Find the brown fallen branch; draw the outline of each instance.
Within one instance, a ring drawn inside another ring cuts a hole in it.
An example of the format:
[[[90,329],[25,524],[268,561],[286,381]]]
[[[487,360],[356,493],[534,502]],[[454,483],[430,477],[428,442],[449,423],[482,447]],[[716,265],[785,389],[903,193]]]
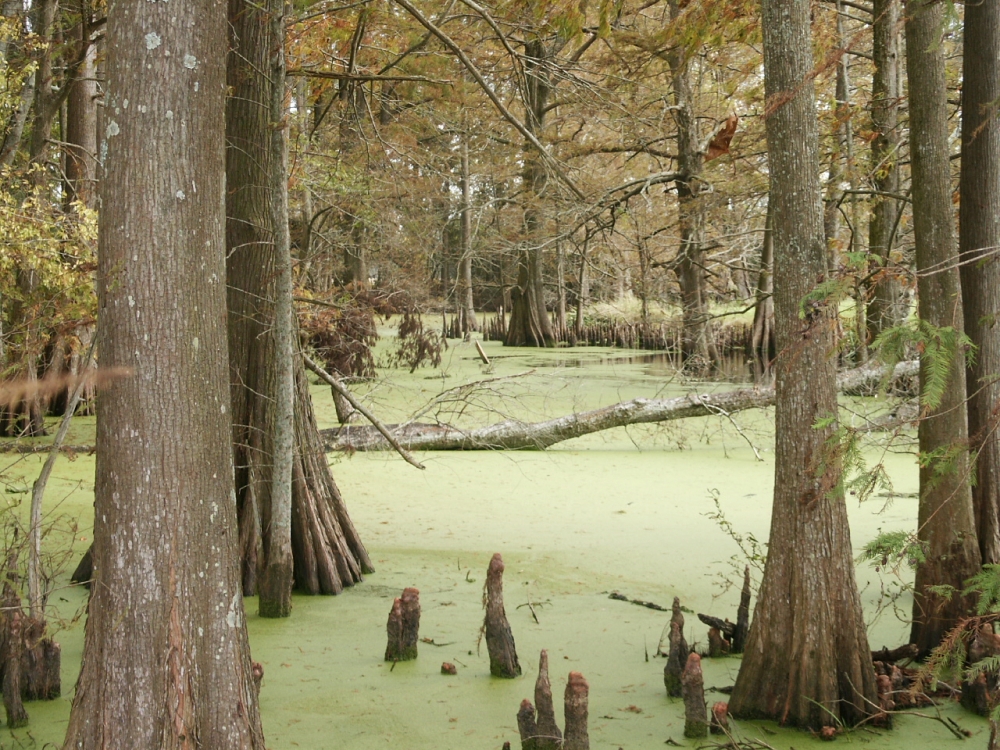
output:
[[[700,613],[698,615],[699,620],[710,627],[716,629],[725,636],[727,640],[731,640],[736,628],[735,624],[727,620]]]
[[[775,404],[774,388],[744,388],[719,393],[686,395],[668,399],[641,398],[586,412],[576,413],[537,423],[508,420],[484,427],[466,430],[446,425],[426,424],[408,424],[400,426],[388,426],[396,445],[389,443],[382,431],[365,425],[349,426],[321,431],[327,450],[387,450],[397,445],[409,450],[540,450],[570,439],[617,427],[665,422],[680,419],[733,413],[753,408],[763,408]],[[865,366],[838,375],[838,389],[852,393],[874,392],[887,381],[891,383],[914,377],[918,369],[917,362],[903,362],[896,365],[889,377],[885,367]]]

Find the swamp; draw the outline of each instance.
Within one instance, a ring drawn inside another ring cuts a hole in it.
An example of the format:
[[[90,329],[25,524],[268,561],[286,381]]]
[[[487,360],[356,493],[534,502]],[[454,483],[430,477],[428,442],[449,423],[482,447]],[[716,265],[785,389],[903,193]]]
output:
[[[743,565],[750,562],[756,591],[762,564],[743,553],[766,550],[773,482],[773,410],[618,428],[564,442],[544,451],[419,452],[420,472],[391,452],[330,453],[329,460],[377,571],[336,598],[295,595],[293,621],[259,619],[253,598],[246,602],[252,657],[265,667],[260,703],[270,747],[329,748],[500,748],[505,740],[517,743],[517,705],[533,694],[538,652],[548,649],[554,694],[560,695],[569,670],[582,672],[590,684],[590,738],[593,747],[652,748],[672,739],[685,747],[683,702],[663,692],[663,658],[655,656],[670,614],[610,598],[612,592],[665,606],[677,595],[686,609],[686,639],[699,651],[707,650],[707,629],[693,613],[706,612],[734,619]],[[502,417],[531,422],[626,400],[731,390],[744,382],[691,381],[661,355],[601,347],[511,351],[494,342],[483,344],[492,364],[486,369],[472,344],[452,339],[439,368],[381,370],[377,385],[359,391],[385,421],[400,422],[442,393],[468,383],[491,380],[463,403],[441,406],[437,418],[470,426]],[[86,590],[69,584],[69,573],[92,539],[93,457],[82,454],[60,460],[48,489],[57,520],[44,542],[52,550],[72,549],[52,597],[66,625],[50,624],[63,648],[63,685],[74,684],[83,643],[83,620],[72,621],[86,603]],[[867,433],[864,451],[869,463],[884,462],[893,488],[863,502],[848,502],[855,554],[881,530],[912,530],[916,511],[917,469],[913,430]],[[505,601],[524,674],[514,681],[491,678],[485,643],[480,644],[484,574],[494,551],[506,561]],[[857,570],[873,650],[906,642],[912,597],[899,586],[912,583],[912,574],[880,577],[869,564],[859,564]],[[410,585],[420,589],[422,617],[418,659],[393,665],[383,661],[385,622],[393,598]],[[891,731],[858,729],[846,740],[874,748],[937,748],[960,742],[937,720],[902,715]],[[56,701],[30,703],[31,725],[0,741],[11,747],[57,746],[65,734],[71,692]],[[4,454],[5,502],[20,513],[42,459]],[[807,748],[821,740],[770,722],[733,722],[738,737],[762,740],[775,748]],[[731,686],[740,665],[738,656],[703,660],[706,688]],[[938,707],[919,711],[954,720],[985,742],[987,723],[946,700]],[[846,414],[859,425],[897,401],[884,397],[843,399]],[[321,429],[337,424],[329,387],[314,382],[312,395]],[[75,419],[67,443],[87,446],[93,442],[93,418]],[[457,676],[441,675],[444,661],[457,665]],[[708,701],[725,700],[725,694],[708,692]],[[390,342],[395,331],[383,328],[383,339]]]
[[[0,640],[1,748],[237,750],[348,748],[801,750],[825,741],[921,750],[961,743],[1000,750],[1000,33],[1000,0],[593,0],[25,0],[0,7]]]

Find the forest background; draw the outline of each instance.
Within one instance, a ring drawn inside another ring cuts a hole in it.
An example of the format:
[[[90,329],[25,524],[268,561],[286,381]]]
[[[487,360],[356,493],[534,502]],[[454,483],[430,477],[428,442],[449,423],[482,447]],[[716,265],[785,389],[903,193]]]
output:
[[[913,641],[924,656],[975,609],[965,581],[998,558],[995,413],[994,250],[998,244],[996,3],[972,11],[949,5],[839,2],[796,3],[790,18],[763,22],[756,5],[665,2],[437,4],[422,9],[407,2],[253,6],[233,1],[222,24],[218,3],[204,3],[231,48],[228,58],[183,56],[185,69],[215,59],[229,97],[198,113],[225,129],[224,155],[210,132],[183,134],[184,159],[200,144],[223,160],[210,169],[193,161],[193,174],[225,181],[225,258],[228,355],[203,373],[166,361],[191,382],[216,382],[228,366],[232,416],[224,420],[235,449],[234,547],[219,558],[238,565],[227,585],[260,595],[261,614],[288,615],[292,585],[312,593],[337,593],[373,568],[325,463],[296,340],[307,343],[334,384],[341,418],[357,407],[343,383],[373,375],[374,315],[402,314],[398,360],[414,367],[438,354],[442,336],[483,333],[510,346],[613,343],[669,350],[689,376],[719,372],[734,351],[766,382],[777,360],[778,464],[794,522],[772,546],[793,562],[772,562],[773,570],[822,570],[827,582],[812,592],[793,582],[804,615],[813,596],[836,598],[849,632],[861,622],[843,506],[843,465],[853,462],[853,438],[835,425],[835,368],[920,356],[922,396],[919,435],[922,464],[918,534],[902,550],[918,549]],[[5,376],[21,384],[2,415],[5,434],[39,437],[47,414],[95,408],[88,370],[97,317],[94,270],[106,299],[116,299],[119,271],[130,278],[128,238],[104,227],[132,225],[145,207],[160,231],[210,227],[220,216],[167,216],[161,204],[129,204],[128,181],[98,186],[99,172],[135,160],[169,164],[171,129],[131,141],[131,151],[108,147],[136,109],[113,87],[136,85],[102,6],[43,2],[5,5],[3,139],[2,352]],[[801,677],[810,667],[794,649],[782,665],[756,664],[758,688],[769,672],[779,676],[744,713],[769,715],[776,695],[796,697],[781,719],[806,726],[862,720],[878,699],[863,636],[822,646],[853,680],[849,689],[834,676]],[[38,621],[46,598],[33,554],[23,575],[30,616]],[[102,367],[127,369],[128,342],[107,335],[96,352]],[[122,402],[121,426],[155,406],[157,394],[133,388]],[[835,552],[832,567],[815,561],[801,529],[824,529]],[[240,667],[233,695],[246,697],[252,677],[243,633],[231,642]],[[161,48],[162,36],[125,14],[118,31],[142,31],[146,54]],[[111,570],[112,524],[104,547],[95,531],[94,570]],[[804,515],[828,495],[833,513],[814,526]],[[161,325],[158,353],[191,332]],[[95,256],[97,194],[104,199],[100,255]],[[141,263],[136,277],[157,288],[159,268]],[[795,397],[789,383],[812,377],[818,390]],[[803,633],[840,629],[809,614]],[[763,638],[798,630],[786,624],[755,628]],[[100,684],[100,667],[85,661],[85,685]],[[244,741],[256,743],[260,728],[250,710]],[[876,468],[857,485],[870,493],[881,481]],[[36,548],[41,524],[33,515],[27,537]],[[150,522],[133,507],[125,525]],[[91,731],[78,716],[70,733]]]

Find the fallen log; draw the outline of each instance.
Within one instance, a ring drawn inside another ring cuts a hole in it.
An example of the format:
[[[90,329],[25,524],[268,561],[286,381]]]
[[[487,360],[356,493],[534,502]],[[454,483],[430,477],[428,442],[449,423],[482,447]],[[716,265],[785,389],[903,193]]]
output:
[[[397,445],[409,450],[541,450],[566,440],[621,426],[656,423],[686,418],[729,414],[753,408],[763,408],[775,404],[774,388],[743,388],[719,393],[703,394],[694,393],[669,399],[640,398],[590,411],[572,414],[537,423],[508,420],[484,427],[466,430],[446,425],[424,424],[388,425]],[[849,393],[871,392],[887,381],[891,383],[912,378],[918,371],[918,362],[900,362],[887,378],[887,368],[870,365],[843,372],[838,377],[838,389]],[[339,428],[321,430],[326,450],[388,450],[394,448],[377,429],[369,425],[346,425]]]

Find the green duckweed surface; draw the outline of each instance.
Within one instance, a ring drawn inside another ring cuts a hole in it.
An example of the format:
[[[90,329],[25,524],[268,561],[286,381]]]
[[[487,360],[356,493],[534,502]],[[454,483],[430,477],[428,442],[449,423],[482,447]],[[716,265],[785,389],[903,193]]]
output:
[[[339,597],[296,597],[290,620],[260,620],[254,599],[246,601],[253,656],[265,666],[261,708],[269,748],[466,748],[499,749],[506,739],[518,747],[515,715],[522,698],[532,698],[539,651],[548,649],[558,718],[568,671],[581,671],[590,683],[590,734],[592,748],[659,748],[669,739],[691,748],[700,744],[683,738],[683,704],[664,695],[663,660],[654,656],[668,614],[608,598],[610,591],[668,606],[675,595],[690,610],[734,618],[739,591],[722,585],[743,569],[741,550],[710,516],[718,504],[736,532],[766,540],[773,478],[770,412],[755,412],[656,427],[618,429],[561,444],[545,452],[422,453],[427,469],[420,472],[389,453],[331,455],[332,468],[378,571]],[[424,416],[471,425],[508,417],[534,420],[641,396],[660,397],[736,386],[684,382],[661,360],[609,349],[509,350],[487,343],[494,366],[485,372],[470,344],[456,344],[447,352],[441,370],[390,371],[387,380],[355,387],[387,421],[403,421],[444,390],[482,378],[499,379],[456,404],[448,402]],[[29,705],[30,728],[0,735],[2,746],[44,747],[63,738],[82,647],[83,621],[70,619],[85,603],[85,592],[67,585],[69,572],[92,535],[93,457],[81,456],[72,461],[61,459],[47,493],[47,504],[78,525],[71,535],[64,521],[45,540],[52,552],[76,545],[52,597],[65,622],[57,637],[63,647],[64,699]],[[912,529],[916,515],[916,463],[910,444],[885,447],[877,435],[866,452],[870,462],[885,461],[896,497],[848,503],[856,548],[883,529]],[[505,600],[524,674],[514,681],[490,678],[485,643],[479,644],[484,573],[494,551],[506,561]],[[385,622],[393,598],[407,585],[420,588],[422,611],[420,655],[414,663],[384,664]],[[892,733],[857,731],[845,740],[874,748],[934,749],[958,742],[938,721],[903,716]],[[889,609],[878,614],[883,583],[873,570],[861,566],[859,573],[873,648],[904,643],[908,629]],[[42,458],[3,455],[6,502],[23,504]],[[738,724],[739,734],[764,740],[776,749],[813,747],[816,738],[759,721]],[[708,687],[731,685],[740,663],[736,657],[704,661]],[[986,723],[949,704],[940,711],[973,732],[972,746],[986,746]],[[328,388],[316,386],[312,395],[323,426],[335,424]],[[69,442],[92,442],[93,421],[81,418]],[[706,628],[688,613],[687,640],[705,644]],[[880,406],[877,402],[845,401],[845,419]],[[439,673],[444,660],[458,666],[455,677]],[[905,614],[911,604],[904,595],[897,603]],[[709,692],[709,704],[726,696]]]

